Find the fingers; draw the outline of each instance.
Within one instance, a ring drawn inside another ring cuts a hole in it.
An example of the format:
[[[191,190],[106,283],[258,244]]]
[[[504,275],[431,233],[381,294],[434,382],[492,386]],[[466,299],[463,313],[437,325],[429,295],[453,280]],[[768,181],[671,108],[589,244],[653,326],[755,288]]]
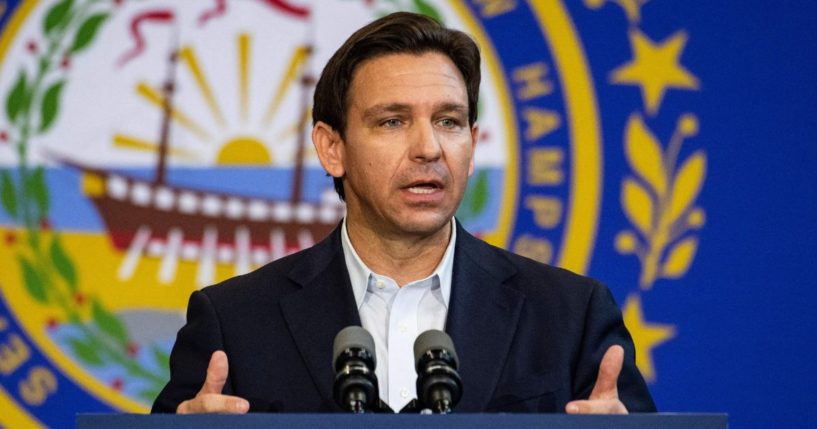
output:
[[[201,389],[193,399],[182,402],[176,409],[178,414],[209,413],[242,414],[248,412],[249,408],[249,402],[242,398],[234,396],[225,395],[221,394],[227,378],[229,370],[228,362],[226,354],[220,350],[213,353],[208,365],[206,377],[203,385]]]
[[[229,369],[227,356],[223,351],[217,350],[212,355],[208,367],[205,381],[199,393],[200,394],[220,394],[222,391],[228,375]]]
[[[623,403],[617,399],[605,399],[581,400],[571,401],[566,405],[565,410],[568,414],[629,414]]]
[[[569,402],[565,407],[565,411],[570,414],[627,414],[628,412],[623,403],[619,400],[617,388],[617,381],[623,365],[624,351],[622,347],[618,345],[612,345],[605,353],[600,364],[596,383],[592,391],[588,400],[578,400]]]
[[[605,353],[600,364],[596,383],[590,395],[589,399],[593,400],[596,399],[618,399],[617,385],[617,381],[623,365],[624,351],[622,347],[618,345],[612,345]]]
[[[234,396],[215,394],[199,394],[193,399],[182,402],[177,408],[176,413],[181,414],[206,413],[239,414],[243,414],[248,412],[250,403],[242,398]]]

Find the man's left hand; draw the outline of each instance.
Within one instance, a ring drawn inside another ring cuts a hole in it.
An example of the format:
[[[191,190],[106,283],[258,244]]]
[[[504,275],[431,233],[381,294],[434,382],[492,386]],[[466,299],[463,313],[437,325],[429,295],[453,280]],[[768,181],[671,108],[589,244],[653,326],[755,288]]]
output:
[[[569,402],[566,406],[566,412],[570,414],[628,414],[626,407],[619,399],[617,387],[617,380],[623,365],[624,351],[622,347],[618,345],[612,345],[606,352],[602,359],[599,369],[597,380],[588,400],[577,400]]]

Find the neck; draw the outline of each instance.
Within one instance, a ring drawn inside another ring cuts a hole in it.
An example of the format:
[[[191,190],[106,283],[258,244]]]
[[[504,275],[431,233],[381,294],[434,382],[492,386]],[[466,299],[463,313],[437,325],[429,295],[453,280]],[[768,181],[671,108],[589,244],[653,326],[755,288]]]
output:
[[[444,227],[429,235],[405,236],[389,236],[375,231],[363,222],[357,222],[347,218],[346,223],[349,238],[356,252],[363,262],[374,272],[394,279],[400,287],[414,281],[425,278],[432,274],[442,259],[448,246],[451,235],[452,222],[447,222]]]

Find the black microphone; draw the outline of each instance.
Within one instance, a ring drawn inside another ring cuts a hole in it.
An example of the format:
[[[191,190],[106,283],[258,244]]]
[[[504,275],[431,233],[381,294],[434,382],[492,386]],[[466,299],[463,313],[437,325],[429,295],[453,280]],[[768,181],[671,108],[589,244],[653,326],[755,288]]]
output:
[[[378,383],[375,373],[376,362],[374,341],[371,335],[363,328],[359,326],[350,326],[341,330],[335,337],[333,348],[333,362],[336,373],[333,392],[335,402],[342,408],[353,413],[363,413],[369,411],[376,411],[379,401]]]
[[[451,338],[444,332],[437,330],[429,330],[422,333],[416,340],[414,344],[414,350],[416,369],[418,375],[416,387],[419,402],[422,408],[427,408],[438,414],[449,414],[460,400],[462,393],[462,382],[457,370],[459,362]]]

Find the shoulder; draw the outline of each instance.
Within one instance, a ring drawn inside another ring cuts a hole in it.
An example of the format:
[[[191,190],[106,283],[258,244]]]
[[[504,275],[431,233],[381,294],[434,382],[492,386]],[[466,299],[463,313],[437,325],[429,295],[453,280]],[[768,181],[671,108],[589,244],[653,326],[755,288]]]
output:
[[[462,239],[462,246],[458,246],[458,251],[462,251],[463,257],[473,260],[475,266],[486,274],[500,281],[507,286],[517,290],[530,299],[546,299],[550,301],[557,300],[564,304],[569,302],[575,305],[587,305],[594,295],[605,295],[610,293],[606,287],[595,279],[575,273],[566,269],[536,261],[516,254],[492,245],[481,240],[460,229],[458,233],[458,240]]]
[[[316,245],[268,263],[246,274],[238,275],[202,289],[200,292],[213,302],[235,302],[253,301],[268,298],[278,298],[300,288],[306,282],[317,273],[326,269],[330,261],[342,253],[336,231]]]

